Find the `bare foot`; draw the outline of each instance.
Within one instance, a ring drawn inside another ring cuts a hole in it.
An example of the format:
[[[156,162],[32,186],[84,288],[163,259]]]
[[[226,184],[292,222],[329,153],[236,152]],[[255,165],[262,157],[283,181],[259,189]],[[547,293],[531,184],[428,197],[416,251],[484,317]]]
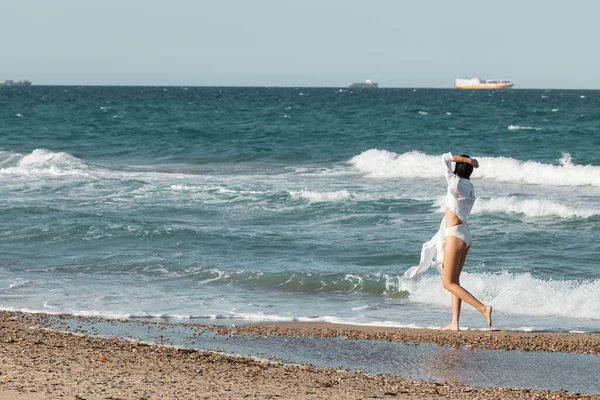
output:
[[[441,330],[445,330],[456,331],[456,332],[460,331],[458,324],[450,323],[450,324],[440,329]]]
[[[492,327],[492,306],[485,306],[485,310],[482,313],[488,325],[488,329]]]

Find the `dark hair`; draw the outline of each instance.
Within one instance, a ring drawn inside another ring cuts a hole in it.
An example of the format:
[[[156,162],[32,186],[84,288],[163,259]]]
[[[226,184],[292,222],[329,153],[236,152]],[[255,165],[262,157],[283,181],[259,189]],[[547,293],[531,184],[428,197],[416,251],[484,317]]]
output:
[[[473,166],[470,164],[461,162],[457,162],[455,165],[454,174],[457,175],[462,178],[466,179],[470,179],[470,175],[472,174],[473,170]],[[468,155],[464,154],[460,157],[470,158]]]

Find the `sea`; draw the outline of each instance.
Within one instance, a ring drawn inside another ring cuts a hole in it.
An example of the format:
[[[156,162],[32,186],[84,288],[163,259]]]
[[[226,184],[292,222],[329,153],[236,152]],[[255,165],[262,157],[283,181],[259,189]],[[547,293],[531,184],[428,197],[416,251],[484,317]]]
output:
[[[523,331],[600,332],[600,90],[549,90],[463,91],[454,89],[386,88],[377,89],[248,87],[147,87],[33,86],[0,88],[0,309],[111,318],[156,319],[212,324],[230,324],[291,321],[406,327],[438,328],[451,322],[451,299],[434,268],[420,278],[408,281],[402,273],[418,263],[422,244],[434,235],[443,216],[443,200],[446,189],[441,160],[442,153],[467,154],[478,159],[480,167],[471,175],[477,198],[470,220],[473,240],[460,283],[483,302],[494,306],[494,328]],[[486,329],[482,315],[464,303],[460,321],[463,329]]]

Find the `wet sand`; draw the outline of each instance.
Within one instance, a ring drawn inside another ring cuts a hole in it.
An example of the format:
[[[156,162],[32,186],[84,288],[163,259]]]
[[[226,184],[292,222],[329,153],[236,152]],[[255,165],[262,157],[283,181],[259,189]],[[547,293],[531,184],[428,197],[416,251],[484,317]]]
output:
[[[324,368],[307,365],[285,365],[209,352],[141,344],[117,339],[108,339],[55,332],[36,328],[44,325],[45,315],[0,312],[0,400],[41,399],[296,399],[362,399],[375,398],[398,399],[440,399],[444,398],[465,399],[522,399],[573,398],[600,399],[600,395],[583,395],[576,393],[541,391],[522,389],[469,387],[450,382],[443,383],[419,382],[392,376],[370,376],[349,370]],[[275,325],[256,325],[231,328],[213,327],[214,330],[229,330],[229,334],[237,334],[241,328],[249,330],[258,329],[254,334],[297,334],[299,329],[305,333],[354,337],[362,332],[367,335],[391,334],[391,329],[352,327],[322,324],[279,324]],[[571,343],[580,343],[566,334],[557,334],[556,338],[565,337],[568,349],[577,348]],[[421,338],[436,337],[438,332],[413,334]],[[532,334],[532,341],[546,339],[538,334]],[[442,332],[441,336],[456,336],[456,333]],[[491,333],[502,337],[503,333]],[[391,340],[381,335],[382,340]],[[595,337],[591,343],[598,343]]]
[[[322,323],[287,322],[279,323],[240,325],[234,327],[228,326],[216,326],[212,328],[216,331],[225,334],[252,334],[262,336],[303,336],[338,337],[349,339],[380,340],[409,343],[432,343],[444,346],[462,346],[468,348],[559,352],[589,354],[596,354],[600,357],[600,334],[580,333],[522,332],[491,330],[454,332],[428,329],[420,329],[398,328]]]

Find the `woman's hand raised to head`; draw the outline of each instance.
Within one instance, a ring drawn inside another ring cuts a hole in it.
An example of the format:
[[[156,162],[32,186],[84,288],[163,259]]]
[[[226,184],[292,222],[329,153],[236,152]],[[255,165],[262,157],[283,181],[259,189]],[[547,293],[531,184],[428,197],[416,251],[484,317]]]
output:
[[[477,160],[472,158],[470,159],[470,163],[474,168],[478,168],[479,166],[479,164]]]

